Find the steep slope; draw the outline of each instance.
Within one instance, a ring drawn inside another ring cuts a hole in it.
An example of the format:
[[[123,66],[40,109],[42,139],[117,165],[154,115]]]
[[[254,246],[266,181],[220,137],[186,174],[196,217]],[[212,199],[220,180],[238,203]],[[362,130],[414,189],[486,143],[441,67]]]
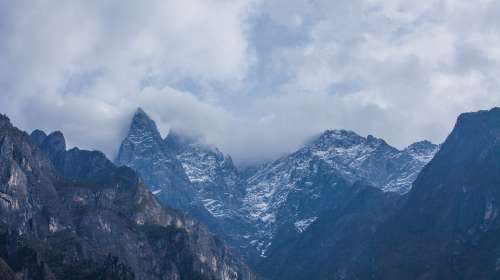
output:
[[[278,233],[285,238],[272,244],[267,253],[267,257],[258,267],[270,279],[372,279],[379,280],[416,279],[420,280],[449,279],[500,279],[500,221],[498,214],[500,203],[500,107],[489,111],[461,114],[453,130],[436,155],[422,171],[414,183],[410,192],[403,197],[371,187],[358,184],[347,188],[336,186],[337,193],[331,196],[335,203],[327,209],[301,234],[293,234],[290,229],[287,234]]]
[[[127,135],[121,144],[119,152],[115,162],[118,165],[127,166],[137,171],[147,184],[160,200],[173,207],[187,210],[185,206],[191,204],[194,194],[188,179],[183,170],[181,163],[164,147],[163,140],[155,124],[145,112],[139,108],[134,115]]]
[[[184,170],[192,185],[195,193],[194,201],[207,210],[210,215],[199,218],[209,225],[210,229],[232,246],[238,248],[240,252],[248,258],[257,253],[248,244],[248,233],[254,230],[247,219],[247,214],[242,206],[242,200],[246,191],[246,186],[232,160],[230,156],[222,154],[216,147],[206,144],[201,140],[176,131],[171,130],[164,141],[166,149],[180,161]]]
[[[0,269],[10,275],[15,272],[20,279],[253,279],[252,273],[201,225],[173,210],[161,206],[134,172],[128,168],[116,168],[102,153],[83,151],[76,149],[66,152],[64,137],[58,131],[39,141],[13,127],[5,116],[0,117]]]
[[[266,253],[267,257],[259,263],[258,270],[269,279],[293,279],[298,280],[305,279],[373,279],[373,273],[372,264],[374,260],[371,253],[376,247],[376,239],[378,231],[386,219],[396,212],[403,199],[400,195],[380,190],[363,184],[350,185],[336,185],[330,196],[331,206],[318,214],[318,218],[305,229],[298,231],[292,226],[282,228]]]
[[[272,243],[274,238],[279,239],[275,234],[288,224],[297,224],[297,231],[303,231],[303,227],[308,225],[316,219],[321,211],[331,206],[334,200],[329,197],[332,190],[335,186],[344,184],[351,185],[356,182],[364,182],[384,191],[389,191],[404,194],[410,189],[412,183],[422,168],[432,157],[439,147],[426,141],[415,143],[402,151],[390,146],[382,140],[371,136],[364,138],[351,131],[339,130],[332,130],[324,133],[296,152],[281,158],[258,169],[247,179],[248,188],[244,201],[247,210],[250,214],[249,218],[257,225],[258,230],[252,241],[264,257],[267,249]],[[321,184],[322,177],[328,177],[330,173],[335,174],[337,181],[330,181],[330,185]]]
[[[427,141],[418,142],[401,151],[392,147],[382,140],[371,136],[364,138],[351,131],[339,130],[327,131],[297,151],[265,165],[241,172],[234,166],[230,157],[224,155],[215,147],[205,144],[200,140],[172,130],[163,141],[154,123],[140,108],[134,116],[129,133],[121,147],[117,162],[135,168],[153,186],[168,186],[171,197],[177,197],[184,193],[189,199],[185,201],[180,200],[175,206],[186,211],[209,226],[211,230],[232,246],[236,248],[252,263],[260,262],[274,242],[288,238],[290,228],[297,234],[304,232],[319,216],[322,212],[334,206],[336,189],[345,189],[357,182],[363,182],[385,192],[406,193],[422,168],[434,155],[439,147]],[[183,184],[169,184],[173,177],[183,178]],[[176,165],[175,171],[168,165],[164,166],[157,162],[168,161]],[[162,193],[162,188],[152,189]],[[168,203],[168,196],[164,201]]]
[[[461,114],[453,130],[434,159],[426,166],[416,181],[406,203],[396,216],[388,221],[380,235],[380,247],[377,251],[376,259],[377,277],[382,279],[500,279],[500,220],[497,215],[500,208],[500,108],[495,108],[489,111]]]
[[[162,139],[156,125],[142,109],[138,109],[132,120],[128,134],[122,143],[116,163],[130,167],[137,171],[151,187],[154,194],[164,203],[185,211],[208,226],[210,230],[218,235],[229,245],[235,248],[248,257],[255,254],[252,247],[248,246],[247,233],[252,231],[251,226],[248,222],[241,202],[245,192],[245,185],[230,157],[224,155],[214,147],[204,144],[198,139],[173,131],[168,134],[166,138]]]
[[[170,131],[164,142],[166,149],[174,155],[180,161],[185,172],[189,180],[194,186],[197,195],[201,200],[206,209],[215,217],[221,217],[226,216],[239,207],[239,202],[245,193],[245,187],[239,175],[238,171],[234,165],[230,156],[223,155],[216,147],[203,144],[200,140],[194,139],[175,131]]]

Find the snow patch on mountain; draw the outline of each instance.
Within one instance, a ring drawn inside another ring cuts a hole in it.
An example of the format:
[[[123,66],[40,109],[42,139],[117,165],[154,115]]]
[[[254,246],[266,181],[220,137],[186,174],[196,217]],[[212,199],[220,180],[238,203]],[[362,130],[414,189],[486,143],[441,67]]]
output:
[[[161,188],[160,190],[154,190],[153,189],[152,194],[157,195],[162,192]]]
[[[322,207],[328,204],[328,193],[339,184],[348,185],[361,181],[385,191],[403,194],[409,191],[420,170],[429,162],[440,147],[427,141],[417,142],[400,151],[389,145],[383,140],[372,136],[363,137],[351,131],[343,130],[328,130],[295,152],[258,167],[254,167],[241,174],[234,165],[230,156],[222,154],[216,147],[207,144],[201,139],[183,134],[177,131],[170,131],[166,138],[162,139],[154,123],[141,109],[135,115],[129,132],[121,147],[117,163],[129,166],[139,171],[147,184],[154,187],[153,193],[165,202],[186,211],[203,209],[202,213],[198,218],[227,238],[226,241],[241,247],[254,247],[264,258],[279,228],[284,225],[293,225],[298,233],[304,232],[320,213]],[[325,178],[329,178],[327,182],[323,182]]]
[[[318,189],[314,182],[306,179],[316,172],[333,172],[346,181],[352,183],[362,181],[388,192],[395,192],[403,194],[409,191],[413,182],[422,168],[434,155],[440,147],[427,141],[418,142],[403,150],[399,150],[389,145],[381,139],[370,136],[365,138],[351,131],[341,130],[329,130],[297,151],[258,168],[247,178],[247,191],[243,202],[251,220],[257,225],[256,244],[261,252],[270,245],[278,227],[288,219],[292,219],[294,214],[298,214],[295,209],[298,205],[313,204],[322,196],[322,189]],[[303,219],[293,222],[299,232],[304,231],[313,220]],[[297,202],[290,198],[291,194],[300,198],[302,202]],[[319,171],[319,166],[326,166],[327,171]],[[287,213],[292,217],[286,217],[279,213]],[[308,208],[314,209],[314,206]],[[303,215],[308,213],[299,213]]]
[[[294,225],[297,231],[300,233],[304,232],[318,217],[310,217],[312,218],[303,219],[295,222]]]
[[[224,207],[220,201],[208,198],[204,199],[202,199],[203,204],[205,208],[212,216],[220,218],[226,216],[227,214],[224,208]]]

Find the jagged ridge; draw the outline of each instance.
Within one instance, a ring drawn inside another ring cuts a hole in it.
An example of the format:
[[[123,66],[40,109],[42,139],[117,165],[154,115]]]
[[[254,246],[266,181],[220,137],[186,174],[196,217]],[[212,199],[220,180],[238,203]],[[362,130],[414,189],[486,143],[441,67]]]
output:
[[[117,162],[136,169],[154,189],[161,199],[161,193],[171,192],[170,197],[176,197],[175,192],[183,193],[187,190],[189,199],[175,205],[208,224],[212,230],[250,259],[257,254],[263,256],[277,233],[292,224],[299,233],[305,231],[310,224],[314,222],[321,211],[331,205],[329,196],[336,184],[343,185],[363,181],[385,191],[406,193],[419,172],[438,150],[438,146],[426,141],[416,143],[401,151],[389,145],[383,140],[370,136],[364,138],[351,131],[339,130],[331,130],[327,131],[294,153],[246,172],[240,173],[233,164],[231,158],[222,154],[216,147],[205,144],[203,140],[181,132],[171,130],[163,141],[154,123],[142,109],[138,109],[132,120],[129,133],[122,144]],[[174,177],[187,178],[189,184],[168,184]],[[327,186],[320,181],[324,177],[334,177],[338,179],[331,185]],[[165,160],[183,168],[168,172],[170,167],[162,164]],[[162,200],[169,203],[167,197]],[[156,169],[148,167],[152,164]]]
[[[244,264],[228,250],[201,225],[176,211],[160,205],[133,170],[124,167],[117,168],[99,152],[82,151],[77,149],[66,151],[64,137],[58,132],[42,137],[44,133],[34,132],[34,139],[13,127],[5,116],[0,116],[0,249],[1,269],[7,273],[16,272],[24,279],[146,279],[254,279],[253,275]]]

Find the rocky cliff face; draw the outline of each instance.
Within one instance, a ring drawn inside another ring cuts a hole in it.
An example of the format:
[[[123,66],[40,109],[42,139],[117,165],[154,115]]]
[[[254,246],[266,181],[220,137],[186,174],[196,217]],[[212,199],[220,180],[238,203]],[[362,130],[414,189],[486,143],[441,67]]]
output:
[[[374,259],[372,253],[377,247],[376,236],[387,219],[398,210],[404,198],[396,193],[387,192],[362,184],[350,185],[338,185],[330,194],[331,203],[328,208],[323,209],[314,222],[302,230],[298,231],[291,225],[281,227],[280,231],[275,234],[281,238],[275,238],[266,252],[266,258],[258,264],[257,269],[269,279],[385,279],[384,277],[378,278],[373,278],[373,265]]]
[[[459,117],[455,127],[436,155],[418,176],[410,192],[404,196],[396,196],[392,193],[383,192],[376,188],[357,184],[334,195],[335,204],[324,212],[300,235],[287,234],[285,241],[271,246],[266,260],[258,268],[271,279],[429,279],[498,279],[500,275],[500,223],[498,217],[500,194],[500,108],[490,110],[464,114]]]
[[[190,182],[194,187],[197,197],[210,214],[215,217],[222,217],[235,214],[231,212],[240,207],[239,203],[245,194],[245,186],[230,156],[224,155],[215,147],[206,144],[202,144],[199,140],[189,138],[189,137],[171,130],[164,142],[167,150],[172,153],[181,164]]]
[[[330,207],[335,200],[330,195],[338,185],[351,185],[357,182],[362,182],[386,192],[406,193],[420,171],[438,150],[438,146],[426,141],[416,143],[401,151],[388,145],[385,141],[371,136],[364,138],[351,131],[339,130],[332,130],[324,133],[297,151],[257,169],[247,178],[248,187],[244,202],[252,220],[257,225],[258,229],[253,241],[264,257],[268,247],[272,244],[273,240],[282,238],[274,234],[291,224],[296,224],[296,231],[302,231],[315,220],[322,211]],[[338,179],[331,179],[326,185],[323,180],[332,176]]]
[[[202,221],[215,233],[231,246],[238,249],[240,253],[247,255],[253,254],[252,249],[245,238],[248,232],[252,231],[244,213],[241,200],[245,193],[244,183],[230,157],[224,155],[214,147],[204,144],[200,141],[184,134],[171,131],[166,138],[162,139],[156,125],[143,110],[138,109],[132,120],[129,131],[121,146],[116,162],[117,164],[128,166],[136,170],[150,187],[152,192],[164,203],[185,211],[191,216]]]
[[[177,208],[188,210],[192,210],[192,199],[194,196],[194,192],[184,171],[181,164],[172,153],[165,148],[162,138],[155,124],[143,110],[139,108],[133,117],[128,134],[122,143],[117,157],[115,161],[116,164],[130,167],[138,172],[157,197],[167,204]]]
[[[193,201],[206,210],[209,215],[200,215],[204,212],[196,213],[198,218],[203,220],[214,232],[232,246],[238,249],[240,253],[249,259],[257,253],[249,243],[248,236],[255,230],[247,218],[248,214],[243,206],[243,199],[246,193],[246,183],[235,166],[230,156],[224,155],[215,147],[204,143],[200,140],[175,131],[170,131],[164,141],[165,146],[180,162],[194,190]]]
[[[66,151],[64,137],[58,132],[46,136],[40,132],[33,132],[33,138],[13,127],[5,116],[0,116],[0,267],[6,276],[15,279],[219,279],[254,279],[253,273],[203,226],[175,210],[161,205],[151,193],[134,171],[125,167],[116,167],[99,152],[82,151],[77,149]]]
[[[403,150],[399,150],[372,136],[364,138],[351,131],[337,130],[327,131],[297,151],[267,164],[239,172],[229,156],[225,156],[216,148],[200,140],[172,130],[163,141],[154,123],[140,108],[134,116],[127,136],[122,144],[117,163],[129,166],[138,171],[153,188],[154,193],[166,203],[173,199],[177,201],[176,207],[186,211],[206,224],[229,244],[254,263],[260,262],[274,241],[285,239],[279,233],[289,232],[290,227],[297,234],[304,232],[324,210],[334,205],[333,193],[342,186],[349,186],[357,182],[363,182],[385,192],[406,193],[422,168],[434,155],[439,147],[427,141],[418,142]],[[172,180],[183,182],[171,185]],[[187,200],[176,199],[183,195]],[[165,166],[164,162],[172,163]]]
[[[69,274],[81,279],[105,275],[105,279],[253,279],[253,274],[201,225],[174,210],[159,204],[156,198],[175,201],[178,207],[207,222],[212,229],[251,259],[260,272],[270,279],[500,279],[500,223],[498,217],[500,194],[500,108],[490,110],[460,115],[452,133],[440,147],[423,140],[399,151],[373,136],[363,137],[348,131],[327,131],[294,153],[262,166],[240,173],[229,157],[199,140],[174,132],[162,139],[151,119],[141,110],[136,113],[130,132],[123,144],[118,161],[135,168],[153,183],[154,196],[130,168],[113,166],[102,153],[72,149],[68,151],[61,133],[34,132],[31,137],[13,127],[5,116],[0,117],[0,269],[7,279],[62,279]]]
[[[399,212],[385,224],[379,238],[380,248],[375,256],[377,277],[387,279],[500,279],[500,221],[497,216],[500,206],[500,107],[488,111],[462,114],[458,119],[455,127],[436,156],[424,169],[415,182],[406,202]]]

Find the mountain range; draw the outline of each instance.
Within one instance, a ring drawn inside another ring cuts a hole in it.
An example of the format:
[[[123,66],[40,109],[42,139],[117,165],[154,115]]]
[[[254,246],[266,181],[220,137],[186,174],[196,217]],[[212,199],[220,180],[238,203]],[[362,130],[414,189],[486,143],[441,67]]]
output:
[[[0,114],[0,279],[228,279],[255,279],[256,277],[240,259],[228,249],[202,225],[178,211],[159,203],[134,170],[126,167],[117,167],[100,152],[66,148],[64,136],[60,131],[47,135],[38,129],[30,135],[14,127],[6,116]]]
[[[409,192],[403,196],[385,192],[371,185],[356,184],[338,190],[332,207],[323,211],[312,225],[302,235],[291,235],[269,250],[267,261],[261,263],[259,269],[270,279],[470,279],[500,279],[500,224],[498,219],[500,175],[500,107],[492,110],[461,114],[454,128],[433,159],[421,171]]]
[[[172,130],[163,140],[154,122],[140,107],[133,116],[128,133],[121,145],[115,164],[128,166],[135,169],[163,202],[181,209],[206,224],[214,232],[253,263],[261,262],[266,256],[266,251],[276,239],[283,239],[277,232],[285,232],[290,228],[300,234],[317,218],[320,212],[332,204],[332,196],[338,185],[350,185],[356,182],[365,182],[385,192],[406,193],[422,168],[438,150],[439,146],[426,141],[418,142],[402,150],[394,148],[381,139],[370,136],[365,138],[351,131],[339,130],[327,130],[295,152],[271,162],[240,171],[233,163],[229,155],[224,155],[213,145],[206,144],[203,140]]]
[[[113,163],[101,152],[67,148],[62,132],[47,133],[37,129],[29,135],[14,127],[6,116],[0,115],[0,273],[4,279],[318,279],[419,279],[500,279],[500,187],[500,107],[491,110],[460,114],[451,133],[441,146],[423,140],[400,150],[371,135],[364,137],[348,130],[328,130],[313,138],[296,151],[266,163],[241,169],[225,154],[202,138],[173,129],[163,138],[155,123],[144,110],[138,109],[133,116],[128,132]]]

